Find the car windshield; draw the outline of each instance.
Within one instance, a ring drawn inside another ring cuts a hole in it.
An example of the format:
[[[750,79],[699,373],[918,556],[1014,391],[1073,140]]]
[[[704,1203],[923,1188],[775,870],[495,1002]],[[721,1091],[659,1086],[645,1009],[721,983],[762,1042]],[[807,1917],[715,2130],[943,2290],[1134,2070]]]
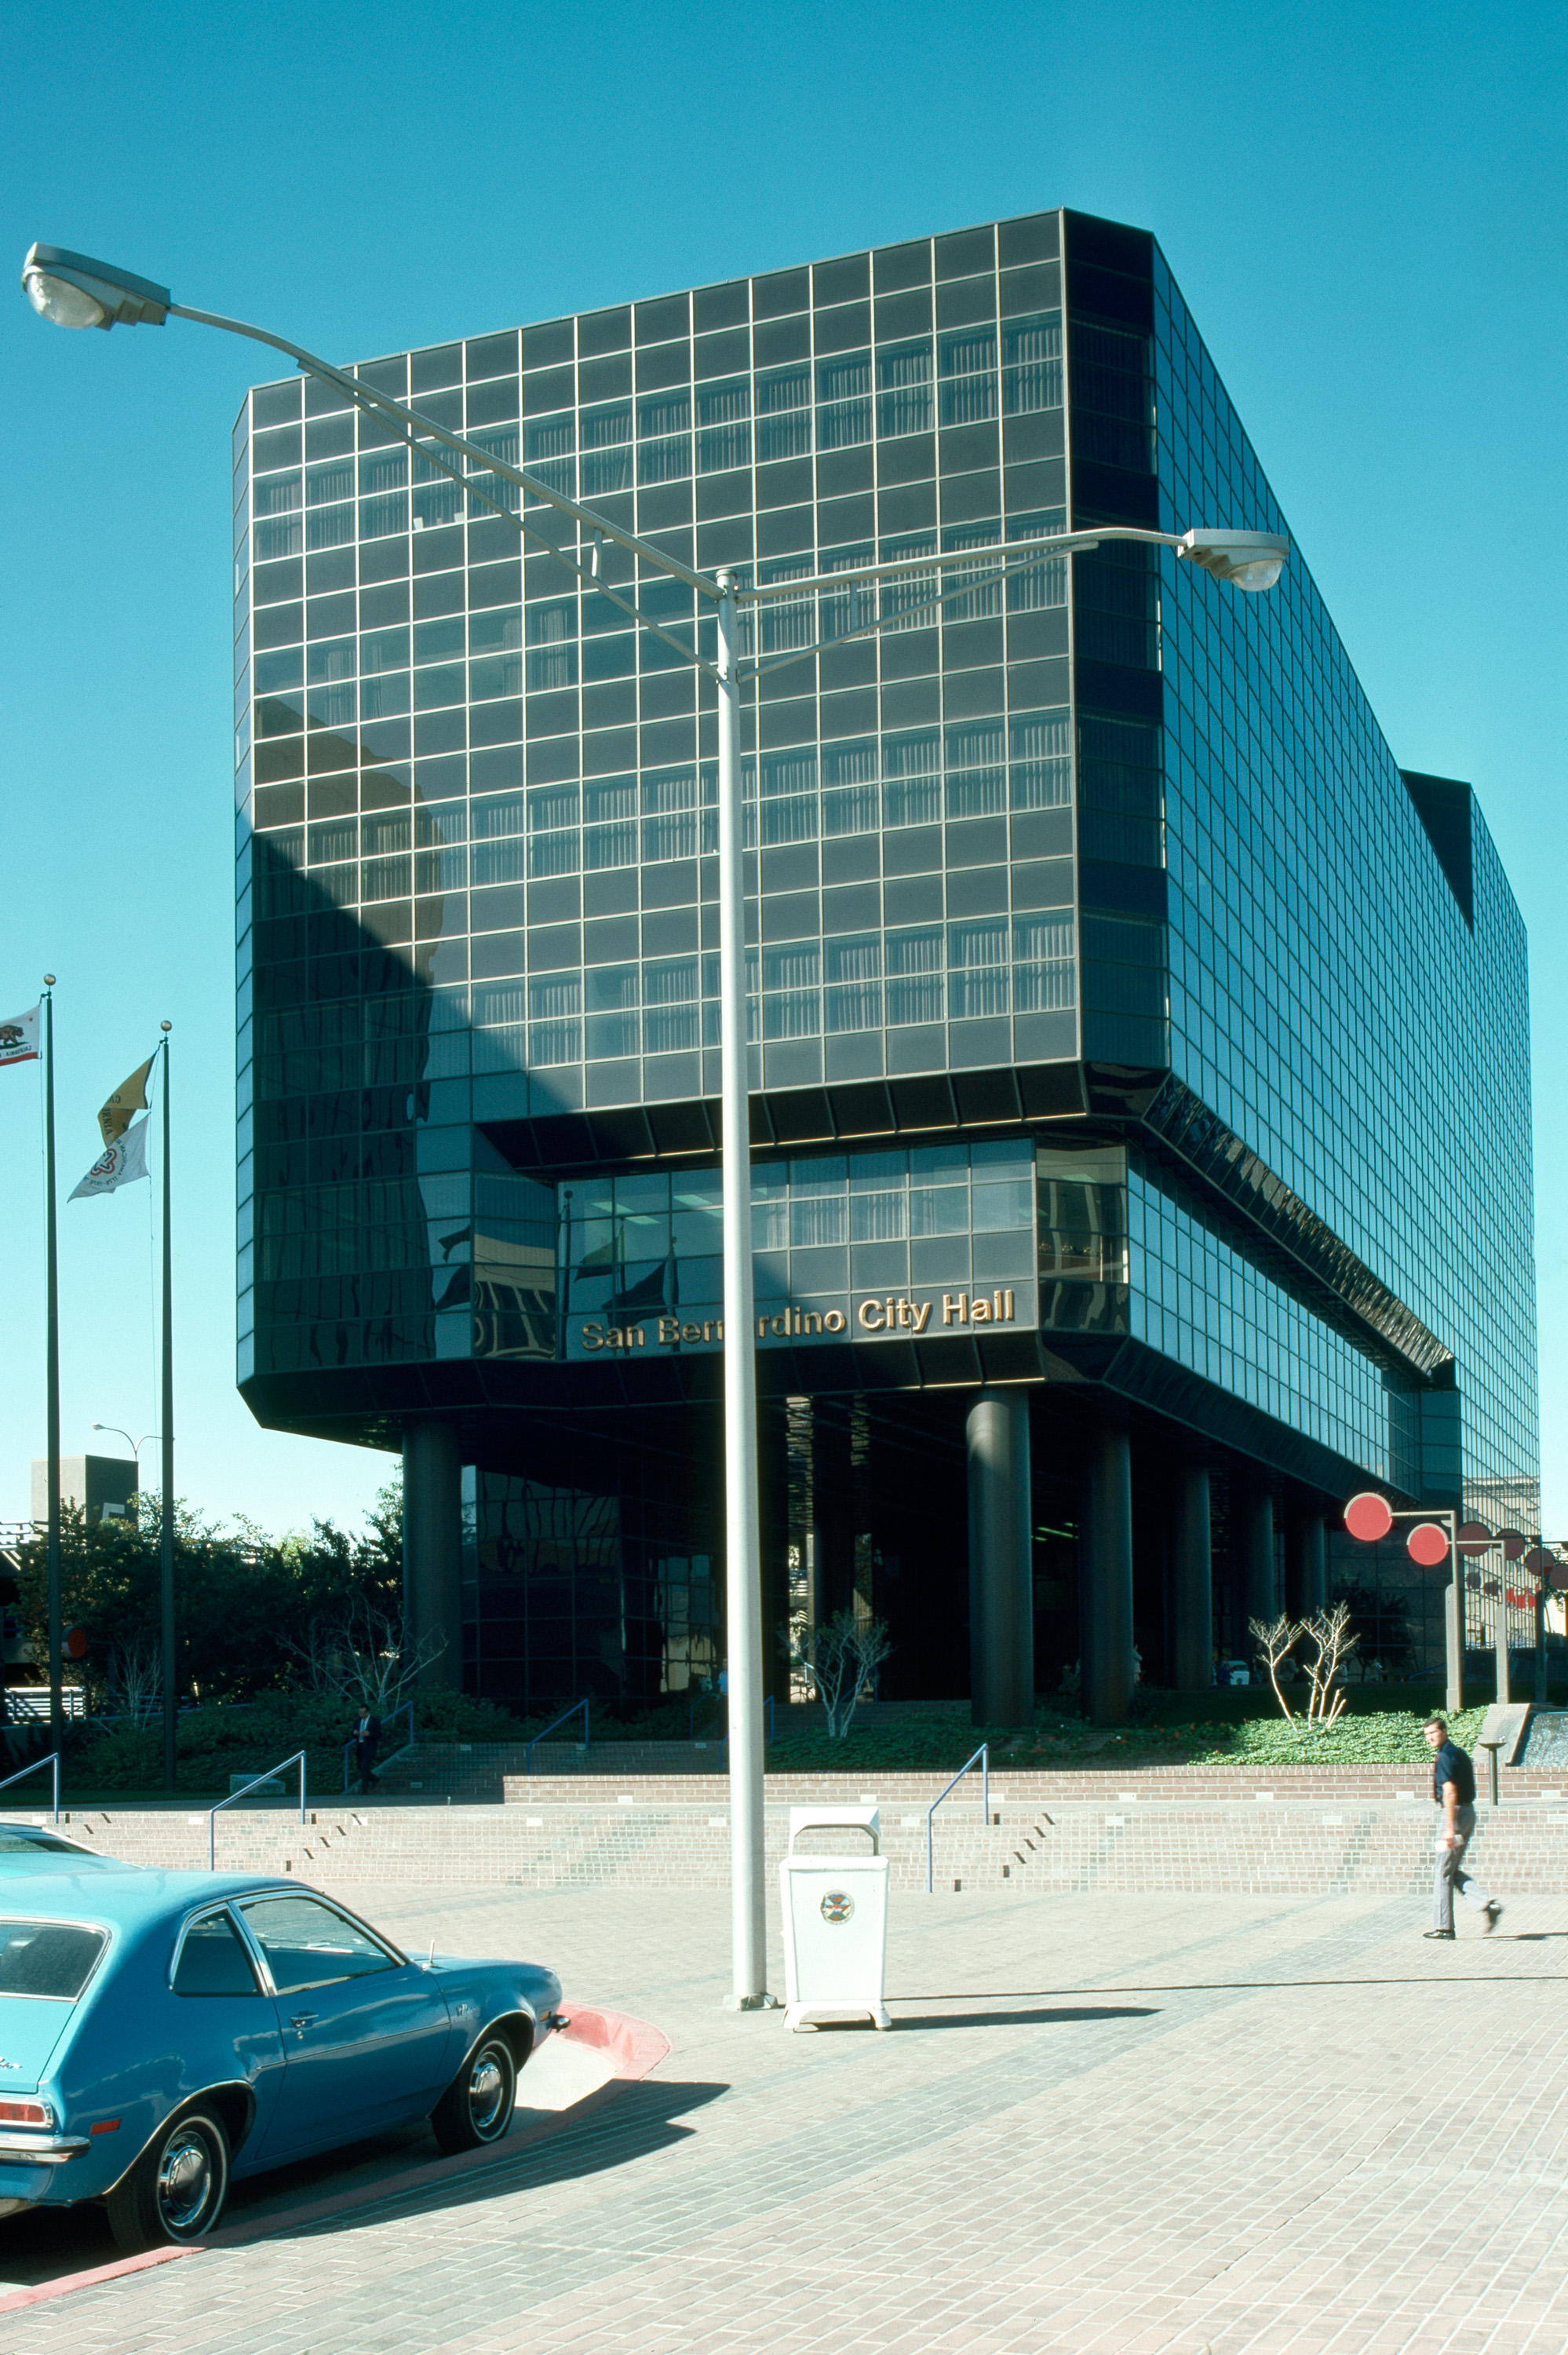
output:
[[[107,1943],[106,1933],[93,1926],[65,1923],[0,1919],[0,1994],[73,2001],[79,1996]]]

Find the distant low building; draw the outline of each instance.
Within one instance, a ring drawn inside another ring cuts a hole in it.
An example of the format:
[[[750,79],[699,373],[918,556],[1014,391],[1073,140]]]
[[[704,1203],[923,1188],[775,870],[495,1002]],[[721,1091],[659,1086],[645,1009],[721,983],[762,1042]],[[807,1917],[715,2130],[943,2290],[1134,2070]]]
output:
[[[61,1506],[80,1509],[88,1525],[134,1516],[134,1501],[138,1492],[138,1469],[135,1460],[85,1455],[59,1459]],[[37,1524],[48,1520],[48,1459],[33,1459],[31,1466],[31,1518]]]

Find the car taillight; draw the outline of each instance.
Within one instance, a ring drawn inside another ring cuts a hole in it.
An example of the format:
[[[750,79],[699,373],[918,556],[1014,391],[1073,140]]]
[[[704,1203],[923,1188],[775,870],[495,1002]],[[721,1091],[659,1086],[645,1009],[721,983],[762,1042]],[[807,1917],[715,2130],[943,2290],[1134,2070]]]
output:
[[[34,2100],[0,2099],[0,2124],[51,2128],[56,2122],[51,2109],[45,2102]]]

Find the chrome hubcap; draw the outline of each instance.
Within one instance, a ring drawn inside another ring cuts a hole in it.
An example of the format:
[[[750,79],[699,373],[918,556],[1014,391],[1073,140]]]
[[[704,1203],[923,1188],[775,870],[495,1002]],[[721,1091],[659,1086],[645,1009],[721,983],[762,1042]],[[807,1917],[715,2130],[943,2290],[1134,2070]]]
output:
[[[214,2158],[204,2135],[192,2131],[176,2134],[165,2147],[159,2165],[157,2193],[160,2211],[167,2228],[175,2232],[186,2232],[197,2225],[210,2200],[214,2179]]]
[[[473,2126],[482,2134],[491,2131],[496,2124],[504,2105],[506,2092],[506,2077],[499,2059],[488,2047],[476,2060],[471,2076],[469,2100]]]

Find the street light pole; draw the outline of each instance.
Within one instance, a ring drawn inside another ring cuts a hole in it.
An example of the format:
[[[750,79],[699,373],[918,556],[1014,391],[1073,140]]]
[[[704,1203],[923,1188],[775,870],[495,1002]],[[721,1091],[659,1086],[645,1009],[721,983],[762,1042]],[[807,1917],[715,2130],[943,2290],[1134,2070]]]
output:
[[[171,1796],[176,1790],[177,1711],[174,1561],[175,1557],[173,1316],[170,1146],[171,1142],[169,1021],[162,1022],[162,1235],[161,1497],[161,1663],[162,1667],[164,1788]]]
[[[773,2001],[765,1989],[762,1646],[753,1290],[739,695],[741,686],[782,665],[815,657],[824,638],[764,661],[738,653],[741,603],[757,618],[768,602],[836,598],[886,580],[926,581],[920,602],[899,602],[898,623],[1009,580],[1054,556],[1090,552],[1107,539],[1160,548],[1249,593],[1272,589],[1288,555],[1288,542],[1276,535],[1204,528],[1180,535],[1131,526],[1097,527],[998,547],[994,563],[985,551],[894,559],[818,578],[742,588],[727,570],[709,579],[547,484],[282,337],[243,322],[175,304],[168,288],[69,250],[35,243],[25,261],[22,284],[37,313],[60,326],[107,328],[180,318],[270,346],[400,437],[409,448],[540,547],[717,685],[720,857],[722,1200],[725,1271],[724,1360],[728,1702],[734,1964],[731,2008],[764,2009]],[[690,645],[604,579],[600,557],[606,540],[717,605],[717,662],[700,653],[701,623]],[[577,548],[558,545],[500,495],[499,484],[577,523]],[[883,616],[833,637],[838,640],[880,634]]]
[[[749,1052],[747,1015],[738,621],[735,575],[726,570],[716,575],[719,596],[717,637],[722,1175],[725,1320],[723,1358],[726,1499],[726,1687],[732,1872],[732,1989],[726,2005],[735,2009],[766,2009],[766,1915],[762,1646],[749,1130]]]

